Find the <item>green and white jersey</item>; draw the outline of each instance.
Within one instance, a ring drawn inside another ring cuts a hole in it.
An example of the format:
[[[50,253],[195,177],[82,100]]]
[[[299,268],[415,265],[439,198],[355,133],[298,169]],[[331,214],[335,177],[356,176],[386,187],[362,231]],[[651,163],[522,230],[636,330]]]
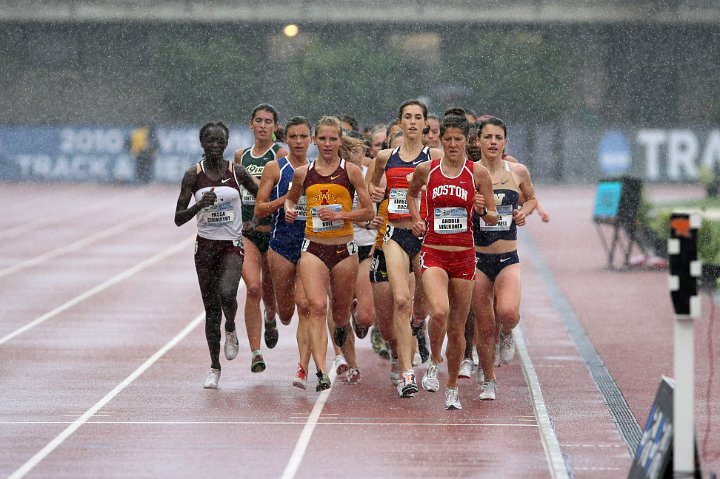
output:
[[[265,166],[268,162],[276,159],[276,153],[282,146],[277,143],[273,143],[271,147],[260,156],[254,156],[252,153],[253,147],[247,148],[243,153],[241,159],[242,166],[246,169],[249,174],[259,180],[263,173]],[[242,201],[242,217],[244,222],[250,222],[254,216],[255,198],[243,187],[241,187]],[[269,216],[259,221],[258,225],[270,225],[272,216]]]

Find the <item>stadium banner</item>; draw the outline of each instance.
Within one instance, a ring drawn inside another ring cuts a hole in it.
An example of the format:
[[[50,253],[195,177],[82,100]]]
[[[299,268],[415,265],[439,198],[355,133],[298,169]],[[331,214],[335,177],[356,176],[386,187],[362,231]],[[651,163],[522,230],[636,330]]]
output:
[[[530,127],[510,124],[508,128],[508,153],[529,166],[535,182],[582,183],[590,184],[609,176],[631,175],[647,182],[696,182],[706,172],[720,173],[720,129],[702,128],[632,128]],[[50,127],[13,125],[0,127],[0,181],[71,181],[132,182],[135,170],[135,158],[128,152],[127,141],[133,128],[128,126],[58,126]],[[201,157],[198,135],[199,127],[159,127],[157,128],[158,152],[153,167],[153,181],[179,182],[186,168]],[[252,135],[248,127],[230,125],[230,142],[225,157],[230,159],[235,149],[252,145]],[[311,147],[310,158],[317,154],[315,148]]]
[[[135,172],[135,158],[128,150],[128,139],[133,127],[85,127],[79,126],[57,127],[13,126],[0,128],[0,180],[11,181],[43,181],[114,182],[121,183],[132,182]],[[188,166],[201,159],[202,153],[199,142],[199,128],[167,128],[157,127],[158,150],[153,167],[153,180],[164,182],[179,182]],[[225,157],[231,159],[235,149],[252,145],[252,135],[248,127],[231,128],[229,145]]]

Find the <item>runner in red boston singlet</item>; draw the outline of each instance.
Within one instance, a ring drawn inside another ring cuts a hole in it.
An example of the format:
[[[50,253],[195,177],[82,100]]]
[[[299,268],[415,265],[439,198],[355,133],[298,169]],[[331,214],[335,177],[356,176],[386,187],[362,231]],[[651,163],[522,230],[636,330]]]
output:
[[[420,255],[422,272],[422,280],[425,290],[434,292],[426,297],[431,313],[430,327],[431,351],[431,360],[422,384],[425,390],[432,392],[439,390],[438,374],[444,337],[439,331],[446,330],[448,339],[446,351],[448,372],[447,388],[445,394],[445,410],[461,409],[457,384],[457,378],[465,347],[464,331],[472,297],[475,266],[472,217],[474,211],[481,215],[489,225],[497,222],[497,211],[494,204],[491,179],[487,169],[465,158],[465,147],[469,126],[464,116],[448,115],[441,121],[441,138],[444,154],[442,159],[422,164],[416,168],[408,189],[408,196],[416,195],[426,185],[427,216],[422,218],[417,203],[408,204],[413,223],[412,231],[415,236],[424,238]]]

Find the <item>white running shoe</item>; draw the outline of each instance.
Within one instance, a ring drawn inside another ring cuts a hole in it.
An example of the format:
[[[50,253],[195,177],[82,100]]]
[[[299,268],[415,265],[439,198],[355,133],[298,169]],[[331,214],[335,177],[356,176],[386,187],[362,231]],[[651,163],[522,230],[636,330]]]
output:
[[[455,388],[447,388],[445,394],[445,410],[461,410],[462,408],[459,398],[459,392],[457,387]]]
[[[334,362],[334,367],[338,376],[340,376],[347,372],[349,368],[348,364],[345,359],[344,355],[340,354],[335,357]]]
[[[212,368],[208,373],[203,386],[206,389],[217,389],[220,375],[222,370]]]
[[[478,367],[480,363],[479,362],[479,357],[476,348],[473,348],[472,353],[472,357],[474,366]]]
[[[224,353],[227,360],[233,360],[237,356],[239,349],[239,344],[237,336],[237,330],[230,332],[226,332],[226,338],[224,346]]]
[[[439,365],[435,364],[431,361],[425,374],[421,382],[424,389],[429,392],[435,392],[439,390],[439,378],[438,380]]]
[[[409,369],[403,372],[401,380],[397,387],[398,394],[402,398],[413,398],[417,394],[418,390],[414,373],[413,369]]]
[[[496,342],[495,347],[495,360],[494,358],[495,364],[494,362],[495,367],[500,367],[502,363],[500,356],[500,344]]]
[[[473,369],[473,364],[472,359],[466,358],[461,363],[460,368],[458,374],[458,378],[468,378],[472,377]]]
[[[498,387],[496,379],[488,381],[484,381],[482,386],[482,390],[479,396],[479,399],[484,400],[496,400],[496,391]]]
[[[412,364],[414,365],[412,366],[418,366],[422,364],[422,358],[419,352],[416,352],[414,355]]]
[[[478,384],[482,386],[484,382],[485,377],[483,368],[479,365],[478,364],[476,371],[476,377]]]
[[[500,338],[499,353],[500,359],[503,364],[509,364],[513,361],[515,353],[515,347],[513,335],[511,330],[511,333],[506,335],[501,332]]]
[[[358,368],[354,368],[352,367],[347,371],[346,382],[347,384],[351,385],[355,385],[359,384],[361,380],[360,377],[360,372]]]
[[[397,386],[400,382],[400,378],[401,374],[400,369],[399,362],[398,358],[391,358],[390,378],[392,385]]]

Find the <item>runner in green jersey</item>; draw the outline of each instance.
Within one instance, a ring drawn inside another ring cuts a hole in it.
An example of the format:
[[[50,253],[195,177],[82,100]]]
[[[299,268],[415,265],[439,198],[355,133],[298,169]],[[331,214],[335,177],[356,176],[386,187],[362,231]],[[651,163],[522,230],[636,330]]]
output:
[[[243,223],[248,226],[244,231],[245,258],[242,275],[247,287],[247,295],[245,305],[245,321],[248,338],[253,355],[251,366],[252,372],[262,372],[265,368],[264,360],[260,352],[260,346],[262,327],[260,300],[264,303],[265,343],[270,349],[276,346],[279,336],[276,320],[276,309],[275,298],[266,256],[270,235],[269,218],[258,222],[254,217],[255,198],[243,189],[242,194],[242,207]],[[268,104],[260,104],[254,108],[249,125],[255,138],[255,144],[250,148],[239,149],[235,151],[234,159],[236,163],[243,165],[259,185],[265,165],[268,161],[287,156],[288,151],[275,142],[273,134],[278,125],[278,114],[274,107]]]

